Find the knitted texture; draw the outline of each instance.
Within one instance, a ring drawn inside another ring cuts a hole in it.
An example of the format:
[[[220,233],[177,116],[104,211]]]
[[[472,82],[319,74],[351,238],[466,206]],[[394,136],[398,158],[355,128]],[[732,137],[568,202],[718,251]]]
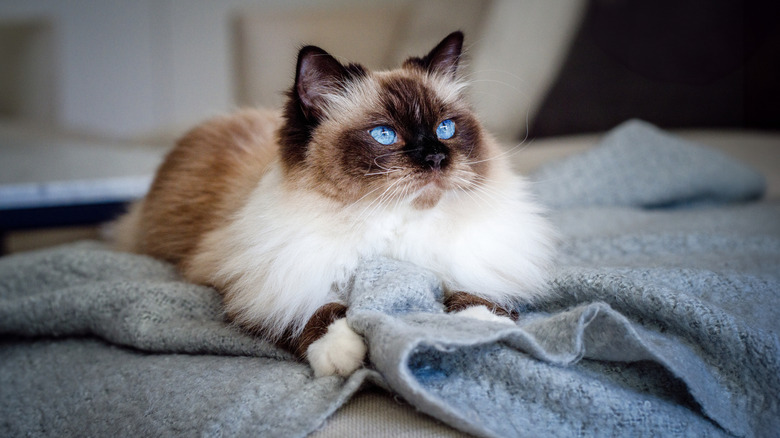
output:
[[[0,436],[304,436],[316,428],[358,389],[371,371],[361,370],[346,381],[335,377],[315,380],[308,365],[294,360],[291,355],[260,339],[250,337],[226,322],[216,290],[183,282],[171,265],[146,257],[114,252],[96,243],[83,243],[7,257],[0,260],[0,405]]]
[[[759,198],[764,193],[765,183],[763,176],[748,166],[735,161],[717,151],[671,135],[643,121],[631,120],[615,128],[602,139],[598,147],[576,156],[546,165],[533,174],[533,180],[537,182],[536,191],[546,204],[554,208],[610,206],[656,207],[685,204],[726,202]]]

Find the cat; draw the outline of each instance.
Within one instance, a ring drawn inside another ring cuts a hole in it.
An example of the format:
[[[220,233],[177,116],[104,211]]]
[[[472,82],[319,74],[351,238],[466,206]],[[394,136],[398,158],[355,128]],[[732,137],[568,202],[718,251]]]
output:
[[[507,158],[476,117],[464,97],[466,83],[458,73],[464,37],[460,31],[447,36],[425,56],[408,58],[399,69],[373,72],[358,64],[343,64],[319,47],[307,46],[299,50],[294,81],[282,110],[246,109],[202,123],[183,136],[161,164],[148,193],[118,221],[117,244],[121,249],[146,254],[175,263],[187,280],[215,287],[222,293],[226,315],[242,328],[279,344],[310,363],[316,376],[348,375],[362,366],[366,352],[365,341],[346,324],[346,306],[339,294],[364,257],[386,256],[418,264],[436,273],[443,283],[446,310],[479,319],[512,322],[514,305],[547,295],[544,285],[554,252],[554,232],[529,193],[526,181],[512,172]]]

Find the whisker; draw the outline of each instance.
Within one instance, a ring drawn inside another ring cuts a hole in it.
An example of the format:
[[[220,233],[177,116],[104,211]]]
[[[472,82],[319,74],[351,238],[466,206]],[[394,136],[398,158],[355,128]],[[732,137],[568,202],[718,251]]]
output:
[[[458,187],[456,191],[454,193],[458,194],[456,195],[464,194],[469,197],[472,201],[477,202],[477,199],[472,195],[468,189],[462,187]]]
[[[473,194],[484,201],[501,202],[506,199],[506,194],[499,191],[487,185],[474,183],[474,182],[461,177],[456,176],[454,178],[467,184],[467,187],[459,187],[460,190],[469,195]],[[478,179],[481,177],[477,175],[476,178]],[[482,180],[486,180],[483,176]]]
[[[384,192],[374,199],[364,207],[360,214],[357,216],[356,221],[359,222],[362,218],[365,213],[376,203],[381,203],[382,197],[391,189],[393,185],[391,185],[385,188]],[[378,187],[374,192],[379,189]],[[356,201],[353,205],[357,203]]]
[[[404,170],[404,168],[399,166],[394,166],[389,168],[381,165],[378,162],[379,159],[391,156],[402,154],[408,152],[404,150],[397,150],[399,151],[394,151],[383,154],[376,156],[373,160],[373,165],[384,171],[388,172],[393,171]],[[371,165],[365,175],[367,176],[378,175],[383,173],[371,173]],[[418,148],[413,150],[414,151],[422,150],[422,148]]]
[[[406,152],[405,150],[396,150],[398,151],[394,151],[379,155],[373,160],[375,161],[378,159],[390,156],[402,154]],[[421,150],[423,148],[419,148],[413,151]]]
[[[488,188],[478,186],[474,190],[475,194],[486,200],[488,200],[499,203],[503,202],[505,200],[506,196],[496,191],[487,189]]]
[[[382,187],[376,187],[365,194],[355,201],[351,203],[347,206],[345,207],[348,209],[355,205],[368,196],[373,193],[379,190]]]
[[[386,211],[389,206],[391,201],[395,198],[397,207],[398,201],[402,198],[409,184],[399,184],[411,178],[408,174],[406,177],[402,178],[398,181],[399,183],[395,185],[392,192],[386,196],[382,203],[378,204],[376,208],[371,212],[372,216],[380,207],[382,211]]]
[[[483,159],[484,160],[465,161],[464,164],[471,165],[495,160],[507,157],[510,157],[520,153],[527,149],[533,142],[533,139],[529,140],[527,138],[498,154],[494,156]]]
[[[365,176],[388,175],[392,173],[398,172],[404,170],[404,168],[398,167],[393,167],[395,168],[390,168],[385,170],[369,173],[364,174],[364,177]]]
[[[399,208],[398,207],[404,199],[409,193],[409,189],[413,186],[412,185],[411,177],[410,177],[406,179],[410,180],[410,181],[406,183],[401,191],[401,195],[396,199],[395,204],[395,208]]]
[[[384,204],[391,199],[397,192],[399,185],[410,177],[408,174],[387,186],[381,195],[369,203],[360,213],[355,220],[357,222],[361,222],[368,219],[370,217]]]
[[[409,187],[411,186],[411,182],[408,182],[402,187],[399,186],[398,196],[395,196],[396,200],[395,204],[393,208],[397,210],[399,206],[404,197],[403,195],[407,192]]]

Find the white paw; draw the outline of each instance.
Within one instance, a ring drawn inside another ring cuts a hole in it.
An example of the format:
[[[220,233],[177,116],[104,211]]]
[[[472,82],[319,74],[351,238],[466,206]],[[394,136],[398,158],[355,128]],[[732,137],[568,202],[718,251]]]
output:
[[[499,322],[497,323],[516,325],[516,323],[509,317],[497,315],[492,312],[484,305],[477,306],[472,306],[460,311],[454,313],[454,314],[466,316],[475,319],[484,321]]]
[[[337,374],[341,376],[349,376],[362,365],[367,349],[362,337],[356,333],[348,326],[345,318],[341,318],[330,324],[325,334],[319,339],[311,344],[307,350],[307,357],[316,377],[328,376]]]

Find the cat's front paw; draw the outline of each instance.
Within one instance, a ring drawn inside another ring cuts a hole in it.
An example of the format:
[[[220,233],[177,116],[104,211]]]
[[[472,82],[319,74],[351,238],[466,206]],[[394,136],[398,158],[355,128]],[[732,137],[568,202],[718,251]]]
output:
[[[367,349],[362,337],[353,331],[348,325],[344,317],[336,320],[329,325],[325,334],[319,339],[315,341],[308,347],[306,355],[316,377],[320,377],[332,375],[349,376],[362,365]]]
[[[464,316],[479,320],[486,321],[496,322],[505,324],[516,325],[512,319],[506,316],[498,315],[492,312],[484,305],[479,305],[475,306],[471,306],[459,311],[453,313],[455,314]]]

